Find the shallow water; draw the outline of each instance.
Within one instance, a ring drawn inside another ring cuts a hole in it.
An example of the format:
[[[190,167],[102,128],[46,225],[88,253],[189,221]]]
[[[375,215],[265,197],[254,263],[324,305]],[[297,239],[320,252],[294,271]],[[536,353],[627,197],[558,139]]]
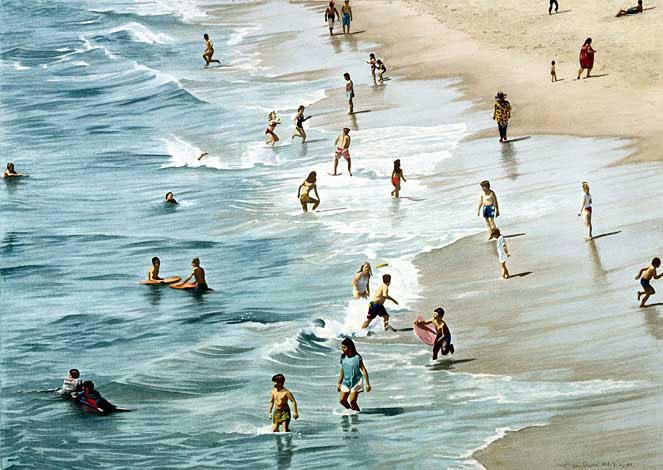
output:
[[[477,466],[468,456],[507,430],[546,423],[550,417],[585,401],[632,390],[636,384],[623,382],[524,382],[508,377],[462,373],[462,352],[462,338],[456,338],[456,360],[431,364],[427,348],[374,326],[370,337],[359,330],[367,302],[350,300],[352,276],[363,260],[390,265],[374,273],[393,275],[392,294],[401,304],[389,307],[395,327],[420,295],[414,255],[484,229],[474,216],[478,181],[490,177],[509,206],[500,222],[506,225],[524,217],[540,217],[560,206],[561,182],[590,171],[592,158],[617,159],[623,152],[618,141],[537,136],[496,150],[494,138],[461,144],[463,137],[492,124],[488,117],[470,113],[451,82],[391,82],[380,91],[388,102],[402,102],[404,96],[424,96],[434,107],[418,110],[419,102],[380,112],[387,124],[376,128],[377,116],[362,120],[353,136],[353,176],[329,177],[334,134],[308,127],[310,144],[290,143],[291,117],[298,104],[313,104],[325,97],[325,89],[339,86],[338,71],[349,70],[357,83],[369,80],[365,64],[370,45],[329,38],[316,10],[280,1],[251,6],[232,18],[205,16],[206,6],[187,1],[89,2],[3,2],[1,149],[30,179],[0,184],[2,305],[2,468],[49,469],[76,462],[91,468],[319,468],[343,465],[466,468]],[[49,395],[16,392],[56,387],[70,367],[77,367],[113,402],[138,411],[104,418],[89,416]],[[361,397],[362,414],[349,416],[337,403],[336,383],[341,338],[355,335],[375,389]],[[292,436],[270,435],[267,408],[274,373],[284,373],[300,405],[301,417]],[[201,296],[166,288],[139,286],[154,255],[162,259],[162,275],[188,275],[191,257],[200,257],[214,292]],[[295,188],[312,169],[319,174],[320,213],[302,215]],[[273,150],[262,143],[268,110],[282,114],[281,144]],[[402,194],[415,199],[389,200],[392,159],[401,158],[407,179]],[[203,29],[211,34],[225,67],[204,69],[201,63]],[[295,60],[274,64],[261,61],[266,43],[304,52]],[[272,82],[268,77],[322,68],[329,71],[314,80]],[[169,190],[182,202],[174,209],[159,202]],[[533,200],[532,191],[543,186],[549,191]],[[200,162],[195,159],[203,149],[211,154]]]

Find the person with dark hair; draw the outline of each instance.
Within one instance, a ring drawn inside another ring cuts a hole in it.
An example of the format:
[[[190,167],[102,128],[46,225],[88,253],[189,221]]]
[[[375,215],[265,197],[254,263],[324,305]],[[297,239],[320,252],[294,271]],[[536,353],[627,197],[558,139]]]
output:
[[[124,409],[120,409],[103,398],[99,392],[95,390],[94,383],[91,381],[85,381],[82,385],[82,390],[77,393],[76,398],[77,402],[81,405],[90,407],[99,412],[108,413],[120,410],[124,411]]]
[[[294,139],[296,137],[301,137],[303,144],[306,140],[307,136],[304,130],[303,126],[303,122],[311,118],[311,116],[304,117],[304,112],[305,108],[302,104],[298,109],[294,119],[295,123],[295,129],[296,133],[292,135],[291,139]]]
[[[357,351],[354,342],[349,338],[345,338],[342,342],[341,347],[342,353],[340,361],[341,367],[337,388],[340,393],[340,403],[347,409],[351,409],[355,411],[361,411],[357,404],[358,394],[364,391],[364,379],[366,384],[366,391],[370,392],[372,388],[369,381],[369,377],[362,358]]]
[[[338,10],[336,9],[333,1],[330,1],[329,5],[325,11],[325,22],[327,22],[329,29],[330,35],[333,35],[334,24],[337,17],[340,17]]]
[[[80,378],[80,371],[77,369],[70,369],[68,377],[64,379],[63,384],[61,388],[56,391],[62,395],[67,395],[76,394],[81,389],[82,385],[82,381]]]
[[[333,174],[332,176],[338,175],[337,170],[339,158],[343,157],[347,161],[348,171],[349,175],[352,176],[351,169],[351,157],[349,151],[349,147],[351,143],[351,137],[349,136],[350,130],[349,128],[343,128],[342,132],[337,138],[335,142],[336,148],[334,156]]]
[[[353,19],[352,10],[349,4],[349,0],[344,0],[344,4],[341,9],[342,24],[343,34],[350,33],[350,26]],[[347,32],[346,30],[347,27]]]
[[[495,97],[496,101],[494,105],[494,111],[493,118],[497,123],[500,136],[500,142],[507,142],[507,130],[508,122],[511,116],[512,109],[510,103],[506,99],[506,94],[500,91]]]
[[[581,48],[579,56],[580,68],[578,74],[577,79],[580,79],[582,74],[583,70],[587,70],[586,78],[589,78],[593,67],[594,59],[594,55],[597,51],[592,48],[592,38],[587,38]]]
[[[204,269],[200,265],[200,261],[197,257],[192,260],[192,265],[193,269],[191,275],[184,280],[179,283],[180,285],[188,283],[192,278],[195,278],[196,292],[204,292],[210,290],[206,282],[205,273]]]
[[[378,82],[383,85],[384,79],[384,74],[386,73],[387,69],[385,65],[382,60],[383,59],[378,59],[376,62],[378,74]]]
[[[167,192],[165,196],[164,202],[170,204],[172,204],[177,205],[178,203],[176,199],[174,197],[174,193],[172,192]]]
[[[203,56],[202,56],[206,63],[204,67],[208,67],[210,63],[215,62],[221,64],[220,60],[216,60],[212,58],[214,54],[214,47],[212,41],[206,32],[203,36],[206,43],[206,47]]]
[[[369,304],[367,318],[363,324],[361,329],[366,329],[377,316],[383,317],[384,329],[387,330],[389,326],[389,316],[384,306],[385,301],[389,300],[398,305],[398,302],[393,298],[389,296],[388,289],[391,282],[391,277],[389,274],[383,275],[383,283],[377,289],[373,299]]]
[[[391,192],[391,196],[396,197],[394,198],[399,198],[399,194],[401,189],[401,180],[406,182],[407,181],[404,176],[403,171],[400,165],[400,159],[396,159],[394,162],[394,166],[391,177],[391,181],[393,186],[394,186],[394,190]]]
[[[272,377],[273,388],[269,409],[269,417],[273,419],[273,423],[272,432],[279,432],[279,428],[282,423],[283,432],[289,432],[289,424],[291,417],[290,409],[288,403],[288,399],[292,402],[294,410],[293,416],[295,420],[299,418],[297,403],[292,394],[288,389],[284,387],[285,379],[284,374],[277,374]]]
[[[164,280],[159,276],[160,264],[160,259],[157,257],[153,257],[151,261],[152,265],[148,271],[147,281],[151,281]]]
[[[436,360],[440,351],[442,352],[442,355],[453,354],[455,351],[453,344],[451,342],[451,334],[447,325],[443,320],[444,315],[445,313],[443,307],[437,307],[434,311],[432,319],[428,321],[424,320],[418,320],[414,322],[416,325],[432,324],[434,327],[437,333],[433,347],[433,360]]]
[[[494,228],[491,233],[491,238],[496,238],[496,245],[500,264],[502,271],[502,279],[509,279],[510,275],[506,266],[507,259],[510,255],[506,242],[503,236],[498,228]]]
[[[636,280],[640,279],[640,283],[644,290],[637,292],[637,299],[640,300],[642,296],[644,296],[639,306],[642,308],[646,307],[646,303],[650,296],[656,293],[654,289],[650,284],[651,280],[655,279],[657,280],[663,277],[663,273],[657,276],[657,270],[661,264],[660,258],[654,257],[650,265],[641,269],[635,278]]]
[[[302,184],[299,186],[298,191],[297,197],[299,200],[304,212],[308,212],[308,204],[313,204],[312,210],[314,210],[319,206],[320,202],[320,198],[317,189],[317,183],[316,185],[317,176],[315,171],[311,171]],[[312,190],[317,198],[317,199],[310,196]]]
[[[17,173],[15,170],[14,163],[9,162],[6,167],[6,171],[4,172],[3,177],[7,178],[12,177],[26,177],[30,175]]]
[[[370,65],[370,67],[372,79],[375,84],[376,80],[376,71],[377,67],[376,62],[376,57],[374,53],[370,53],[369,56],[369,61],[366,63]]]
[[[355,96],[354,90],[354,86],[349,73],[344,73],[344,79],[346,80],[346,84],[345,88],[346,92],[346,98],[349,104],[349,115],[353,114],[353,100]]]
[[[549,0],[549,15],[553,14],[552,13],[553,5],[555,6],[555,13],[559,12],[558,11],[559,6],[558,4],[558,0]]]
[[[615,17],[619,17],[627,15],[631,15],[641,13],[645,10],[643,8],[643,4],[642,0],[638,0],[637,4],[638,5],[634,7],[630,7],[625,10],[621,9],[620,10]]]
[[[487,179],[480,183],[483,192],[480,195],[480,203],[477,210],[477,215],[479,216],[483,215],[489,232],[489,240],[493,239],[492,232],[496,227],[494,219],[500,215],[499,206],[496,194],[490,187],[490,183]],[[483,208],[483,214],[481,213]]]

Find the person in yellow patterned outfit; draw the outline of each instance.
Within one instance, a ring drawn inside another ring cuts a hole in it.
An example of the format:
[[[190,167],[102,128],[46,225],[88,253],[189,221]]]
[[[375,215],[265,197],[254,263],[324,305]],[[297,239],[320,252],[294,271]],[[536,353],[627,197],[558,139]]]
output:
[[[500,133],[500,142],[507,142],[507,129],[508,121],[511,116],[511,105],[506,99],[506,94],[502,92],[498,92],[496,96],[496,100],[494,108],[493,120],[497,121],[499,133]]]

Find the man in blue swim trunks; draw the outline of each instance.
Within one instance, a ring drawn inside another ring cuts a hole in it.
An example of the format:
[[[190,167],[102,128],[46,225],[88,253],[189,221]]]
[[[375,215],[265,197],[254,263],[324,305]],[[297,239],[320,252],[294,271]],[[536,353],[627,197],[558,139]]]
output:
[[[350,25],[353,18],[352,15],[352,10],[349,4],[349,0],[345,0],[344,4],[341,9],[342,25],[344,34],[350,34]],[[345,30],[347,26],[347,31]]]
[[[482,190],[480,197],[480,203],[477,210],[477,215],[479,216],[483,215],[487,225],[490,236],[488,240],[492,239],[492,231],[497,228],[494,221],[494,217],[499,217],[500,214],[498,202],[495,192],[490,189],[490,184],[488,180],[485,180],[480,183]]]
[[[384,322],[384,329],[388,330],[389,316],[384,306],[385,300],[390,300],[398,306],[398,302],[388,294],[388,288],[391,282],[391,276],[386,273],[383,277],[383,284],[378,287],[373,299],[369,304],[367,318],[363,324],[361,329],[366,329],[374,319],[378,316],[382,317]]]

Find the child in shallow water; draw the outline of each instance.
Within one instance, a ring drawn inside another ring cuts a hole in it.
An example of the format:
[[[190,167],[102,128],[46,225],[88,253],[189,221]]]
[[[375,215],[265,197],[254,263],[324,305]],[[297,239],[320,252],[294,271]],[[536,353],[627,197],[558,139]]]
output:
[[[64,379],[63,384],[59,392],[62,395],[69,395],[74,394],[80,390],[83,382],[80,378],[80,373],[78,369],[71,369],[67,378]]]
[[[271,143],[272,147],[279,141],[279,137],[275,133],[274,131],[277,125],[281,123],[281,120],[277,116],[275,111],[271,111],[268,116],[268,127],[265,133],[267,136],[266,143],[269,144]]]
[[[391,181],[395,189],[391,193],[392,197],[399,198],[399,193],[401,189],[401,179],[406,182],[407,181],[404,176],[403,172],[400,166],[400,159],[394,160],[394,167],[392,172]]]
[[[386,73],[387,69],[382,60],[378,59],[376,62],[378,74],[378,81],[381,85],[384,81],[384,74]]]
[[[347,409],[351,409],[355,411],[361,411],[357,404],[358,394],[364,391],[364,379],[366,383],[366,391],[370,392],[372,388],[369,382],[368,373],[364,365],[362,357],[358,354],[354,342],[349,338],[345,338],[342,342],[341,348],[342,352],[340,361],[341,367],[337,388],[340,393],[340,403]]]
[[[274,388],[272,392],[269,409],[269,417],[273,419],[273,423],[272,432],[279,432],[279,427],[282,426],[283,432],[289,432],[289,425],[291,417],[290,409],[288,405],[288,401],[292,402],[294,410],[292,417],[298,420],[298,414],[297,403],[292,394],[288,389],[284,387],[285,378],[283,374],[277,374],[272,377],[272,381]]]
[[[443,307],[437,307],[434,311],[432,319],[427,321],[425,320],[418,320],[414,322],[416,325],[432,324],[434,327],[437,333],[433,347],[432,359],[436,360],[440,351],[442,352],[442,355],[453,354],[455,351],[453,344],[451,342],[451,334],[447,325],[443,320],[444,315],[445,313]]]

